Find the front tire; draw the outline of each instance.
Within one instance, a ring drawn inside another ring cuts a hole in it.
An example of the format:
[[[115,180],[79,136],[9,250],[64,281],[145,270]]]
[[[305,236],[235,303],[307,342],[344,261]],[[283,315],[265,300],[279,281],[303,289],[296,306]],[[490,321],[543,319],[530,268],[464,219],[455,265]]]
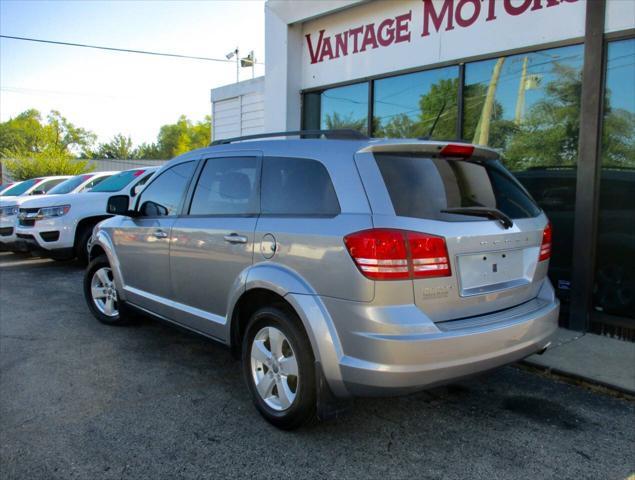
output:
[[[88,244],[91,238],[93,229],[92,226],[84,226],[78,233],[75,244],[74,249],[75,255],[79,261],[83,265],[87,265],[89,256],[88,248]]]
[[[311,347],[305,332],[302,328],[299,320],[294,314],[278,308],[266,307],[255,312],[250,320],[243,339],[242,350],[242,359],[244,375],[255,406],[263,417],[276,427],[287,430],[295,429],[315,417],[316,407],[316,393],[314,359]]]
[[[102,323],[109,325],[123,325],[130,322],[130,316],[128,311],[123,303],[119,301],[117,291],[114,282],[113,274],[107,258],[104,254],[96,258],[89,264],[85,273],[83,283],[85,300],[92,314]]]

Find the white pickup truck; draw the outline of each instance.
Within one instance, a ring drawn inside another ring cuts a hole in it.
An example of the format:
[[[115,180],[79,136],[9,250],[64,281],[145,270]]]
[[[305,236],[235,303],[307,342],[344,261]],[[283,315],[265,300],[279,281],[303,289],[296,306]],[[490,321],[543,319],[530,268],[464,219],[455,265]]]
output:
[[[104,219],[110,217],[106,210],[108,198],[115,194],[128,195],[132,200],[159,167],[142,167],[120,172],[105,180],[86,193],[72,193],[50,196],[24,201],[19,209],[16,233],[16,247],[24,251],[37,251],[56,259],[70,259],[76,257],[81,261],[87,261],[87,247],[94,226]]]

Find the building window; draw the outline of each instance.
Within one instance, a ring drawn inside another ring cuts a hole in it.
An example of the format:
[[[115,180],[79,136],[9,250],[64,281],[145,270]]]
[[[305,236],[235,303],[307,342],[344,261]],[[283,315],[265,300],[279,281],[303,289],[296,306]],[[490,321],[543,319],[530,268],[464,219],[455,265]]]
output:
[[[320,127],[323,129],[352,129],[367,134],[368,130],[368,82],[329,89],[322,92],[321,96],[320,115]]]
[[[434,138],[447,139],[456,138],[458,83],[458,66],[413,73],[381,79],[374,82],[373,117],[373,136],[380,137],[415,138],[427,136]]]
[[[635,38],[608,43],[607,50],[604,113],[602,132],[600,195],[596,258],[596,284],[594,292],[594,309],[603,313],[635,318],[635,221],[635,134]]]
[[[570,284],[576,179],[580,118],[583,45],[570,46],[466,64],[463,113],[463,136],[467,141],[490,146],[501,151],[505,164],[526,187],[552,221],[554,241],[550,267],[550,275],[560,297],[566,301]]]

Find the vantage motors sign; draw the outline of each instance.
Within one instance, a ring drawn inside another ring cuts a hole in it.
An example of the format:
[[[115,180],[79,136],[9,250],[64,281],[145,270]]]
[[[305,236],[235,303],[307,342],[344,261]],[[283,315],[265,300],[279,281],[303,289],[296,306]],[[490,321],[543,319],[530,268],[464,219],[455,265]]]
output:
[[[406,1],[375,1],[306,23],[303,27],[303,45],[302,72],[303,88],[322,86],[415,67],[422,67],[455,60],[580,37],[584,36],[585,0],[410,0]]]

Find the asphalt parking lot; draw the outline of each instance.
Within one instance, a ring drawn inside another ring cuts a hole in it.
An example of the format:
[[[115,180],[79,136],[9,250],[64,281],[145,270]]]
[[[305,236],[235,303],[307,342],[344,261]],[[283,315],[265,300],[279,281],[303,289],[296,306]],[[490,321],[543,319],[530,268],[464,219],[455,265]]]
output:
[[[0,253],[0,472],[2,479],[83,478],[421,478],[455,479],[464,478],[562,478],[624,479],[635,472],[635,402],[562,382],[513,366],[446,387],[394,399],[357,399],[345,417],[293,432],[280,432],[263,421],[251,404],[238,364],[224,347],[146,318],[129,327],[106,327],[93,319],[84,303],[80,287],[83,270],[79,265]]]

